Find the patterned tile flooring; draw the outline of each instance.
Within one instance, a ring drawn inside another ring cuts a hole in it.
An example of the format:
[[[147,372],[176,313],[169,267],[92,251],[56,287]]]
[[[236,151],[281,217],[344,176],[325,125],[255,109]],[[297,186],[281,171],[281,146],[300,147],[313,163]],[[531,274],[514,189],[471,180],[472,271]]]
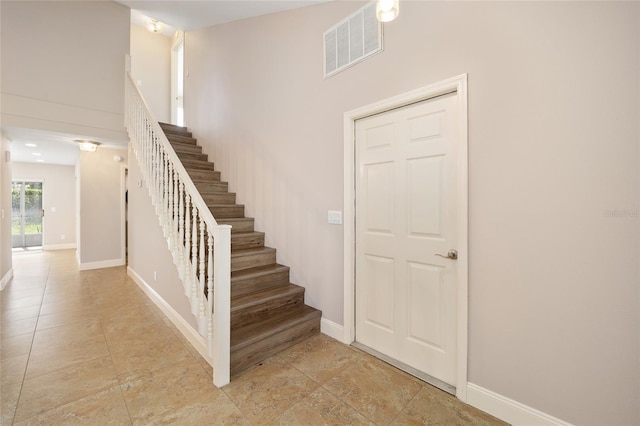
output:
[[[147,425],[166,424],[189,425],[245,425],[260,424],[305,425],[390,424],[485,425],[504,424],[498,420],[459,401],[455,398],[359,350],[322,335],[307,340],[233,378],[230,384],[219,390],[212,385],[212,371],[209,365],[127,275],[124,267],[78,272],[74,250],[13,253],[14,278],[1,293],[1,425]]]

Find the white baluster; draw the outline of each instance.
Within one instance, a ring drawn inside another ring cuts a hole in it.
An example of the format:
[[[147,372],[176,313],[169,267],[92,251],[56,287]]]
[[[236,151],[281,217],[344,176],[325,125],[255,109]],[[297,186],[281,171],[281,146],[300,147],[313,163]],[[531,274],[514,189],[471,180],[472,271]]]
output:
[[[179,184],[179,198],[178,221],[178,244],[176,245],[178,252],[178,260],[176,264],[178,265],[178,270],[180,279],[184,281],[185,274],[184,267],[184,221],[185,217],[184,212],[184,205],[185,207],[184,199],[185,195],[184,190],[184,185],[181,181]]]
[[[191,271],[189,260],[189,255],[191,248],[191,237],[189,215],[191,203],[191,196],[187,193],[185,197],[186,198],[185,219],[185,254],[183,260],[183,266],[185,273],[185,289],[186,293],[190,301],[193,294],[191,287],[192,282]]]
[[[208,344],[209,356],[213,358],[214,339],[213,316],[214,293],[213,289],[214,283],[214,263],[213,236],[211,232],[207,232],[208,236],[208,241],[207,278],[207,320]]]
[[[174,183],[173,194],[174,192],[173,201],[173,212],[172,241],[173,239],[172,246],[176,248],[174,251],[175,253],[174,264],[178,259],[177,255],[178,240],[179,217],[178,213],[179,203],[179,197],[178,190],[179,186],[178,181],[178,173],[174,167],[174,171],[173,175],[174,179]]]
[[[205,260],[206,256],[205,249],[205,224],[201,216],[200,221],[200,233],[199,240],[200,244],[199,263],[199,290],[198,288],[200,303],[200,314],[199,318],[200,326],[200,334],[204,336],[206,332],[206,312],[205,299],[204,297],[206,288],[205,275]]]
[[[198,230],[197,228],[198,212],[196,207],[194,203],[193,207],[192,224],[192,251],[191,266],[192,288],[192,311],[195,315],[198,311],[198,305],[199,297],[198,299],[197,278],[197,264],[198,260],[197,247],[197,234]]]

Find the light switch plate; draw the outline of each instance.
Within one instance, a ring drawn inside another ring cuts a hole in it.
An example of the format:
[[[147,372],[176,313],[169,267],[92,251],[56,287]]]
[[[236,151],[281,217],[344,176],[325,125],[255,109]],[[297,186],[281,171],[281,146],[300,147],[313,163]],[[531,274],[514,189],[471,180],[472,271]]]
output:
[[[340,211],[328,211],[328,223],[331,224],[342,224],[342,212]]]

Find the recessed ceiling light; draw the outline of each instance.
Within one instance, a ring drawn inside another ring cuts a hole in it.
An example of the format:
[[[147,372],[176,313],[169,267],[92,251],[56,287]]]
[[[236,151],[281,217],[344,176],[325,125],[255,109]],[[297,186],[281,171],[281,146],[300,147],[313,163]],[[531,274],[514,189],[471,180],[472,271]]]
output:
[[[30,147],[37,147],[37,144],[31,143],[26,143],[25,146]]]
[[[40,156],[41,154],[42,153],[34,152],[31,154],[35,156]]]
[[[39,159],[35,161],[39,162],[44,162],[44,160],[42,159]]]

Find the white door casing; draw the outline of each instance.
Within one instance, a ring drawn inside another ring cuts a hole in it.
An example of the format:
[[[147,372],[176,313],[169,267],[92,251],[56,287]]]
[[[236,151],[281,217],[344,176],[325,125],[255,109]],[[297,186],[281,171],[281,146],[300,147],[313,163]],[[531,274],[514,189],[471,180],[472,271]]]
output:
[[[466,74],[345,113],[345,198],[344,203],[345,217],[355,219],[345,221],[344,343],[352,343],[356,337],[355,327],[358,322],[358,341],[395,359],[455,386],[457,398],[466,401],[467,363],[467,106]],[[393,138],[415,139],[400,151],[405,158],[403,165],[385,156],[385,140],[390,138],[389,114],[406,123],[393,131]],[[358,132],[369,133],[369,154],[364,154],[361,171],[356,164],[356,142]],[[360,286],[366,291],[366,285],[376,287],[373,293],[356,298],[356,278],[369,277]],[[458,260],[436,257],[436,252],[446,256],[449,249],[458,250]],[[445,193],[448,201],[434,211],[433,200],[440,200]],[[393,207],[407,203],[408,213],[399,215]],[[356,189],[363,185],[373,190],[369,197]],[[356,216],[356,204],[370,214]],[[425,306],[425,300],[433,300],[437,294],[438,305]],[[356,122],[366,117],[364,127],[359,129]],[[448,110],[449,118],[442,121],[443,110]],[[419,114],[412,113],[412,108],[423,108]],[[388,309],[390,300],[394,301],[395,309]],[[391,253],[400,247],[400,257]],[[395,287],[386,286],[387,282],[396,282]],[[356,256],[356,247],[364,249]],[[396,287],[402,281],[409,286]],[[446,137],[435,136],[441,131]],[[402,108],[420,102],[417,106]]]

